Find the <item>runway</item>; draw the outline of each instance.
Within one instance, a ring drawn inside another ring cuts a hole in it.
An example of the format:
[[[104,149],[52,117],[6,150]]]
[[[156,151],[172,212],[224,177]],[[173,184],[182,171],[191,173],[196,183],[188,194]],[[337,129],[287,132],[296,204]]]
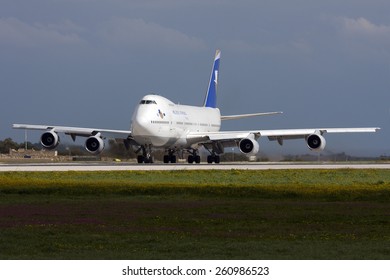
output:
[[[182,170],[258,170],[307,169],[390,169],[390,164],[386,163],[317,163],[238,163],[216,164],[199,164],[195,165],[185,164],[140,164],[118,163],[100,163],[58,163],[32,164],[0,164],[0,172],[33,172],[66,171],[148,171],[157,170],[161,171]]]

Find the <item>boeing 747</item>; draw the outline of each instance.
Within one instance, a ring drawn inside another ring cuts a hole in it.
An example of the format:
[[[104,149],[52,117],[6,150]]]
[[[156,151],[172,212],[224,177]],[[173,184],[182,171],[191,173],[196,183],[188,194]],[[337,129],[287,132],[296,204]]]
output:
[[[259,151],[258,138],[265,137],[282,145],[285,139],[304,139],[309,149],[315,151],[322,151],[326,144],[324,133],[349,133],[376,132],[381,128],[375,127],[351,128],[323,128],[268,130],[230,131],[220,131],[222,121],[250,117],[278,114],[282,112],[255,113],[251,114],[222,116],[217,106],[217,91],[221,53],[218,49],[214,58],[212,70],[208,88],[204,101],[203,106],[190,106],[176,104],[164,97],[152,94],[144,96],[136,107],[132,117],[130,130],[114,130],[95,128],[70,127],[51,125],[12,124],[14,129],[42,130],[41,143],[45,149],[54,149],[59,145],[60,141],[59,133],[69,134],[74,141],[78,137],[86,137],[85,149],[92,154],[98,154],[103,151],[105,144],[104,139],[109,138],[122,139],[127,147],[136,146],[138,155],[138,163],[153,163],[154,159],[152,153],[154,149],[165,149],[164,163],[176,163],[177,157],[185,151],[188,155],[188,163],[200,163],[199,149],[203,147],[209,152],[207,163],[220,163],[220,156],[226,147],[238,147],[241,153],[249,156],[256,155]]]

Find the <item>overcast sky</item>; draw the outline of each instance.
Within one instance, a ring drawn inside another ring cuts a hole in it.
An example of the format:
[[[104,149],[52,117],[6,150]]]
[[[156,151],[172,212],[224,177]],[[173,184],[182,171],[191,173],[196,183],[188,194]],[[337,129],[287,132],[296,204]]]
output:
[[[284,111],[283,115],[265,117],[222,123],[225,130],[291,128],[381,126],[381,132],[374,134],[327,135],[327,151],[331,153],[346,151],[355,154],[390,154],[390,0],[332,0],[324,1],[302,0],[188,0],[0,0],[0,88],[1,92],[0,139],[11,137],[19,142],[24,140],[24,131],[10,129],[13,123],[47,124],[118,129],[129,129],[132,111],[143,95],[154,92],[182,104],[201,105],[207,86],[215,49],[222,50],[218,96],[218,104],[223,114],[236,114],[277,110]],[[307,150],[303,140],[286,142],[282,148],[266,139],[260,139],[260,148],[285,154]],[[39,142],[39,134],[30,133],[30,142]]]

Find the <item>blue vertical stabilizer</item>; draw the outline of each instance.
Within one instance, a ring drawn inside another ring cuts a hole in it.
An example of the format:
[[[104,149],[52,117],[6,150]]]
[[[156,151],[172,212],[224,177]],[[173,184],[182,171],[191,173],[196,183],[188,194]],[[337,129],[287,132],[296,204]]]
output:
[[[217,89],[219,72],[219,68],[221,51],[217,49],[215,56],[213,64],[213,66],[210,79],[207,93],[205,99],[204,103],[204,107],[207,107],[216,108],[217,104]]]

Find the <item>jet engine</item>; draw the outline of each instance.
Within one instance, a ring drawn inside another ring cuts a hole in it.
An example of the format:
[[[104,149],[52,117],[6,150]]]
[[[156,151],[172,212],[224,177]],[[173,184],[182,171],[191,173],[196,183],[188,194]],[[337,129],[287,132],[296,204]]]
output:
[[[239,143],[239,148],[241,152],[249,156],[256,155],[259,151],[259,145],[257,141],[253,139],[247,138],[243,138],[245,139],[241,139]]]
[[[102,152],[104,148],[104,142],[102,138],[94,136],[88,137],[85,143],[85,148],[89,153],[94,154],[98,154]]]
[[[44,148],[49,149],[53,149],[57,147],[59,145],[60,141],[58,134],[56,132],[48,131],[44,133],[43,133],[41,137],[41,144]]]
[[[318,134],[312,134],[308,136],[306,140],[307,142],[307,144],[310,150],[316,151],[320,151],[324,150],[326,143],[326,141],[324,137]]]

